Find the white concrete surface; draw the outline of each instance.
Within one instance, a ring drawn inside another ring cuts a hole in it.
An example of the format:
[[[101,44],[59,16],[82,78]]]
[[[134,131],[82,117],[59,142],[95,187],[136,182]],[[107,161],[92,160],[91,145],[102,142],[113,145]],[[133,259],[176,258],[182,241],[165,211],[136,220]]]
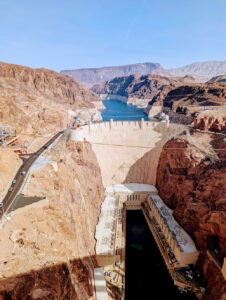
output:
[[[177,243],[180,247],[182,252],[189,253],[194,253],[198,252],[198,251],[192,239],[176,221],[173,216],[173,211],[165,205],[165,204],[159,196],[160,195],[150,195],[150,198],[152,202],[158,211],[159,214],[164,221],[171,234],[171,236]]]
[[[106,187],[106,193],[137,193],[141,192],[152,193],[156,193],[158,192],[155,186],[146,184],[132,183],[128,183],[124,184],[118,184]]]
[[[71,132],[71,140],[84,142],[85,141],[90,142],[95,153],[100,166],[104,186],[106,187],[110,185],[125,182],[141,182],[155,185],[156,172],[158,164],[158,160],[163,146],[172,136],[184,130],[185,126],[177,124],[168,124],[164,121],[160,122],[138,121],[119,121],[115,122],[103,122],[84,126]]]
[[[96,226],[95,236],[96,242],[95,251],[97,255],[114,255],[114,242],[116,234],[116,230],[117,206],[118,202],[116,197],[110,196],[106,196],[101,206],[101,212],[99,218],[98,223]]]
[[[94,271],[94,281],[96,293],[96,299],[99,300],[108,300],[108,297],[106,285],[106,281],[104,277],[104,269],[102,268],[95,268]]]

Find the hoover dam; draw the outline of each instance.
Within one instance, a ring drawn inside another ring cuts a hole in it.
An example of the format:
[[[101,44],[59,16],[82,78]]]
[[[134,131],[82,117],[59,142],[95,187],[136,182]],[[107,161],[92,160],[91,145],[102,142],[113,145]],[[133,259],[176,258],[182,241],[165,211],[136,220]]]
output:
[[[225,223],[225,114],[217,110],[199,113],[191,125],[174,124],[174,120],[162,113],[155,121],[127,119],[103,122],[96,118],[100,100],[97,95],[83,89],[71,79],[47,70],[32,70],[28,68],[3,64],[0,90],[2,97],[1,133],[2,141],[0,166],[1,196],[0,249],[0,299],[69,299],[126,300],[150,297],[156,293],[162,298],[170,296],[176,299],[191,300],[195,297],[205,300],[224,299],[226,270]],[[21,80],[19,97],[15,83],[15,89],[9,85],[24,73],[28,74],[29,86]],[[217,92],[225,92],[218,87]],[[118,115],[123,113],[118,108]]]
[[[104,187],[114,184],[126,182],[133,182],[155,184],[156,172],[159,156],[163,146],[168,139],[184,130],[185,126],[177,124],[171,124],[167,121],[156,122],[144,121],[143,119],[140,121],[114,121],[90,124],[81,127],[75,130],[71,134],[71,140],[78,142],[78,141],[82,142],[86,141],[90,142],[95,153],[100,166]],[[143,163],[142,159],[146,153],[150,156],[149,162]]]
[[[125,293],[126,272],[125,267],[126,256],[125,252],[126,246],[126,220],[127,210],[141,210],[144,216],[161,254],[166,266],[173,281],[181,290],[193,291],[201,299],[204,290],[193,277],[192,272],[189,266],[195,265],[198,257],[198,252],[192,240],[173,218],[172,213],[158,196],[158,192],[156,188],[156,175],[159,158],[163,145],[170,139],[186,129],[184,125],[172,124],[167,120],[157,122],[143,121],[114,121],[111,118],[110,122],[90,123],[72,130],[69,137],[74,142],[91,143],[99,164],[106,197],[102,205],[99,221],[96,227],[96,259],[99,266],[98,273],[102,268],[102,282],[106,282],[102,290],[103,295],[99,299],[109,299],[107,293],[116,293],[114,289],[118,290],[119,299],[124,299]]]

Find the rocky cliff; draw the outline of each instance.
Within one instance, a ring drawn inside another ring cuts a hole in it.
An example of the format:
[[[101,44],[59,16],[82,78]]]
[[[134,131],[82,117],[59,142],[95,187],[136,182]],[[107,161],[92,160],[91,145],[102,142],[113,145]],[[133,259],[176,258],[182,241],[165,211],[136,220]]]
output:
[[[152,99],[148,104],[147,111],[150,117],[155,115],[156,108],[168,114],[172,122],[176,122],[188,124],[192,122],[195,118],[196,114],[203,110],[208,110],[217,109],[222,110],[226,101],[226,85],[221,83],[208,83],[204,84],[198,83],[191,84],[179,84],[176,86],[169,85],[163,87],[161,91],[155,96]]]
[[[100,100],[98,96],[92,92],[83,88],[73,79],[69,77],[50,70],[42,69],[33,69],[21,66],[8,64],[4,63],[0,63],[0,101],[1,105],[0,120],[0,124],[10,125],[13,127],[13,131],[17,134],[21,133],[26,134],[39,134],[56,132],[65,128],[75,114],[81,113],[87,119],[96,112]]]
[[[192,105],[195,106],[216,106],[221,105],[226,103],[226,85],[220,84],[214,83],[216,84],[200,84],[182,85],[177,88],[170,91],[166,96],[163,101],[163,105],[170,108],[175,111],[179,111],[185,107]]]
[[[207,300],[217,299],[222,300],[226,298],[225,281],[220,271],[210,259],[207,255],[207,249],[211,249],[218,252],[218,258],[222,263],[226,253],[226,191],[225,187],[226,173],[225,158],[226,160],[226,144],[224,135],[219,135],[192,130],[172,139],[166,143],[160,156],[157,172],[156,185],[162,198],[170,208],[174,209],[174,216],[181,225],[193,238],[200,252],[198,266],[202,274],[207,287],[205,299]],[[200,118],[196,123],[200,125]],[[215,123],[210,120],[209,124]]]
[[[194,127],[198,129],[205,130],[213,131],[216,132],[220,132],[226,134],[226,107],[222,107],[222,109],[218,110],[219,111],[213,110],[202,112],[199,114],[198,115],[194,121]]]
[[[110,94],[143,99],[152,99],[164,86],[169,85],[175,85],[176,81],[169,78],[158,75],[141,75],[143,76],[135,75],[130,75],[132,76],[117,77],[102,84],[93,86],[92,89],[95,93],[102,94]]]
[[[23,192],[27,196],[39,196],[45,199],[31,205],[18,209],[10,214],[8,218],[2,221],[0,231],[0,299],[78,299],[82,300],[89,299],[95,299],[95,292],[93,284],[93,270],[95,265],[94,252],[95,239],[94,234],[101,203],[103,199],[103,187],[98,163],[89,143],[76,143],[69,140],[65,136],[50,150],[37,161],[33,167],[30,178]]]
[[[164,76],[156,75],[141,75],[143,76],[135,75],[130,75],[132,76],[117,77],[104,83],[98,85],[94,85],[91,89],[98,94],[108,94],[113,95],[122,96],[127,98],[127,103],[137,106],[141,106],[146,108],[149,102],[157,95],[163,91],[165,87],[169,87],[169,91],[174,87],[180,85],[179,81]]]
[[[159,74],[163,75],[168,74],[162,67],[159,63],[139,63],[135,64],[120,66],[115,66],[99,68],[82,69],[68,70],[61,71],[62,74],[68,75],[79,81],[81,83],[85,85],[98,83],[113,79],[115,77],[123,76],[127,76],[135,74],[139,75],[154,74]]]

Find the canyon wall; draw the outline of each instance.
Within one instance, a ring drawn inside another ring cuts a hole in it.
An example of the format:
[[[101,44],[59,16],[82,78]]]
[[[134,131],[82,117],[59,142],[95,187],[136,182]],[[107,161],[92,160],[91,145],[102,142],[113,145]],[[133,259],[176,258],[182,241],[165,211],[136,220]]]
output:
[[[101,106],[100,98],[94,93],[85,89],[77,83],[74,79],[47,69],[33,69],[22,66],[3,63],[0,63],[0,102],[1,106],[0,119],[0,124],[12,126],[13,134],[17,135],[22,134],[33,135],[48,134],[50,135],[65,128],[72,121],[74,116],[80,113],[82,118],[87,121],[90,120],[92,115],[96,113]]]
[[[205,300],[217,299],[222,300],[226,298],[225,281],[221,272],[210,259],[207,254],[207,249],[217,251],[218,260],[222,263],[226,254],[226,190],[225,186],[226,176],[226,168],[225,164],[226,154],[225,150],[226,148],[225,135],[192,130],[188,132],[172,139],[166,143],[160,156],[157,172],[156,185],[161,197],[165,202],[173,211],[174,216],[180,224],[192,237],[200,253],[198,267],[202,275],[207,288],[206,293]],[[209,122],[205,119],[202,123],[210,124],[215,122]]]
[[[95,85],[91,88],[95,93],[102,94],[110,95],[110,99],[118,99],[124,102],[124,99],[128,99],[127,103],[141,107],[146,108],[148,104],[152,99],[155,96],[162,90],[164,86],[171,86],[171,88],[179,84],[179,81],[166,77],[158,75],[153,75],[147,74],[149,75],[134,75],[119,77],[113,79],[100,84]]]
[[[94,232],[104,194],[100,171],[95,155],[89,143],[73,142],[64,135],[53,148],[49,150],[38,159],[33,166],[28,183],[22,192],[28,197],[37,196],[45,199],[16,210],[1,221],[0,236],[0,299],[95,299],[95,290],[93,284],[93,270],[95,265],[94,250],[95,241]]]
[[[90,142],[95,153],[100,166],[104,186],[125,182],[138,182],[155,184],[156,171],[159,157],[163,145],[170,137],[179,132],[183,131],[184,127],[183,125],[167,124],[167,122],[139,122],[130,122],[122,121],[115,122],[107,122],[87,125],[73,131],[70,139],[77,141],[82,141],[86,140]],[[142,159],[148,151],[150,154],[150,160],[149,164],[144,163],[141,167],[135,168],[137,161]]]

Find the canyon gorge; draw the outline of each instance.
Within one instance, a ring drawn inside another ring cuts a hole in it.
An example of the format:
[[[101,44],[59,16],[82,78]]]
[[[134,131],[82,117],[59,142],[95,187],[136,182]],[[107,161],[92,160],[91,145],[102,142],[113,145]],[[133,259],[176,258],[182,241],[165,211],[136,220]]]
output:
[[[62,136],[36,159],[29,171],[21,193],[26,198],[39,197],[41,200],[19,208],[1,217],[0,227],[0,299],[76,299],[80,300],[97,299],[94,280],[94,271],[98,266],[95,254],[95,231],[105,194],[105,188],[110,185],[124,183],[138,183],[155,185],[163,201],[173,210],[173,216],[194,241],[199,253],[197,268],[203,280],[206,290],[203,300],[224,300],[226,296],[225,280],[221,271],[210,258],[207,253],[209,249],[217,248],[219,260],[222,264],[226,254],[226,201],[225,179],[226,119],[225,115],[226,85],[223,81],[203,84],[197,83],[190,77],[176,78],[159,75],[134,75],[119,77],[94,87],[92,91],[86,89],[73,79],[68,76],[44,69],[32,69],[20,66],[0,63],[0,99],[1,103],[0,124],[12,126],[12,136],[6,140],[8,147],[0,146],[0,166],[1,198],[3,199],[17,171],[31,153],[35,153],[42,146],[55,134],[62,131]],[[113,94],[128,98],[128,102],[140,106],[139,101],[143,99],[143,105],[156,113],[169,109],[174,113],[192,116],[192,125],[187,126],[182,122],[175,124],[172,117],[169,113],[170,120],[101,122],[91,123],[92,116],[97,114],[101,120],[101,110],[103,106],[100,98],[97,94]],[[213,111],[191,110],[196,107],[213,106]],[[108,299],[120,299],[113,289]],[[81,118],[79,125],[75,127],[74,120],[78,114]],[[9,139],[16,139],[12,144]],[[150,66],[155,69],[161,66]]]

